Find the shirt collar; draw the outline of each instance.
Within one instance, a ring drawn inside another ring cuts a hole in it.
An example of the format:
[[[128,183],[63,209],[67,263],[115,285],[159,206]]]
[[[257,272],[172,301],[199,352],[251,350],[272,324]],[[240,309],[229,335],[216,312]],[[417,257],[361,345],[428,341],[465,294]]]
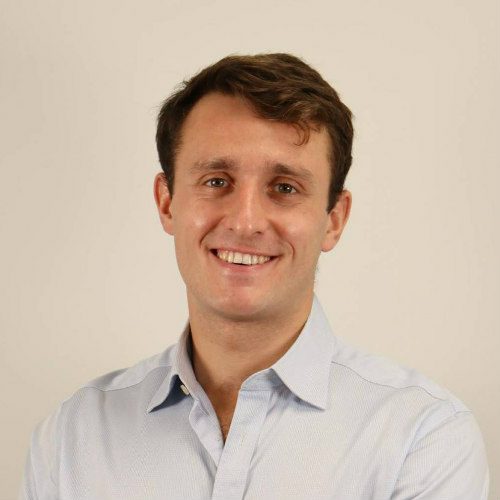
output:
[[[335,338],[332,333],[326,316],[316,295],[314,295],[311,311],[307,321],[297,339],[288,351],[271,367],[278,375],[286,386],[299,398],[321,409],[327,409],[328,403],[330,372],[334,351]]]
[[[177,343],[173,349],[172,356],[173,360],[168,374],[153,396],[147,409],[147,413],[155,409],[166,401],[176,384],[183,384],[188,391],[197,400],[200,393],[201,388],[197,381],[192,367],[191,356],[192,349],[190,335],[190,326],[188,321]]]
[[[328,404],[328,396],[331,362],[333,357],[335,338],[332,333],[328,321],[316,295],[314,296],[310,314],[300,334],[292,346],[279,360],[266,370],[254,374],[251,378],[269,377],[272,373],[276,374],[287,387],[299,398],[321,409],[326,409]],[[194,399],[204,399],[204,393],[194,374],[191,361],[191,348],[189,320],[173,350],[173,361],[169,373],[153,396],[147,409],[150,412],[165,402],[171,393],[176,383],[184,385]]]

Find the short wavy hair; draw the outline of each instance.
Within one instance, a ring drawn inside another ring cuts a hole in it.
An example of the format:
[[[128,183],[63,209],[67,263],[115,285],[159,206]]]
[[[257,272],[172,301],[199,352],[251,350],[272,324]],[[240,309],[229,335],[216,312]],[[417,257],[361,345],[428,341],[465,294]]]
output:
[[[331,171],[327,212],[331,211],[344,187],[344,182],[352,162],[352,146],[353,136],[352,113],[346,105],[342,103],[336,91],[323,79],[319,73],[299,58],[284,52],[254,55],[235,55],[226,57],[204,69],[185,82],[165,100],[158,115],[156,141],[159,159],[170,194],[174,194],[175,160],[181,141],[182,126],[189,112],[202,97],[213,92],[243,98],[251,105],[259,117],[296,126],[301,136],[299,144],[304,144],[309,140],[310,130],[320,130],[322,126],[326,127],[331,143],[330,161]]]

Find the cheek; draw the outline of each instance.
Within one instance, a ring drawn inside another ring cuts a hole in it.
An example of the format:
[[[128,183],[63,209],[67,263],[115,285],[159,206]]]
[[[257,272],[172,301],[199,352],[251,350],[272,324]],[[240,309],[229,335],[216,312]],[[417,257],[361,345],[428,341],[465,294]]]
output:
[[[297,257],[308,255],[313,256],[319,255],[326,228],[326,226],[322,219],[311,215],[307,216],[301,215],[284,219],[281,225],[282,231],[282,237],[293,247],[293,251]]]
[[[216,218],[212,210],[208,206],[199,207],[195,203],[185,204],[179,203],[175,208],[176,210],[173,222],[174,233],[176,237],[176,241],[179,245],[184,247],[186,251],[197,246],[197,243],[201,242],[204,237],[214,225]]]

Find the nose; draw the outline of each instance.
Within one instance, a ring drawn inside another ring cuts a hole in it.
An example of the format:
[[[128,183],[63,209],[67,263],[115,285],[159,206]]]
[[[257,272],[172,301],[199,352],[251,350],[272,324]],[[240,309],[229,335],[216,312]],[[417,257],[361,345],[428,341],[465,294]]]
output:
[[[226,200],[227,201],[226,214],[224,220],[224,224],[227,229],[242,237],[249,237],[261,234],[265,231],[268,226],[268,214],[269,208],[265,204],[265,195],[254,185],[248,184],[235,190]]]

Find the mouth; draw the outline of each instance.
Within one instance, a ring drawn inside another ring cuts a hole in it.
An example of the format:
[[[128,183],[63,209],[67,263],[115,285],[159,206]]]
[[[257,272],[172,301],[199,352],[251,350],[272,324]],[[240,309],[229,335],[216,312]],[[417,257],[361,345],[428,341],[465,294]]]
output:
[[[255,253],[245,253],[236,251],[221,249],[210,249],[211,253],[222,262],[234,265],[250,267],[256,267],[264,265],[277,257],[278,256],[263,255]]]

